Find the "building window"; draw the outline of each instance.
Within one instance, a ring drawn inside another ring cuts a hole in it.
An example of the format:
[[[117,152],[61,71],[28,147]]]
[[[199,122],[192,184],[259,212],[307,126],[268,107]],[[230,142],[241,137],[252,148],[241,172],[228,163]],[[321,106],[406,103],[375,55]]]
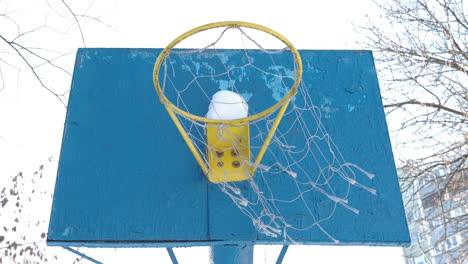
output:
[[[419,241],[423,241],[423,235],[422,234],[418,232],[417,235],[418,242]]]
[[[454,218],[462,216],[466,214],[467,214],[467,209],[464,205],[460,205],[459,207],[454,208],[450,211],[450,215]]]
[[[435,173],[436,176],[443,176],[447,174],[448,174],[448,173],[447,169],[443,168],[436,170]]]
[[[438,219],[434,219],[430,221],[429,222],[429,226],[432,228],[430,229],[435,229],[441,226],[442,225],[442,221]]]
[[[430,173],[426,175],[422,178],[422,187],[429,185],[433,183],[435,179],[435,175],[431,173]]]
[[[411,211],[408,215],[408,221],[413,222],[418,220],[419,218],[419,213],[417,209],[415,209]]]
[[[455,235],[448,237],[445,241],[438,244],[434,247],[436,254],[439,254],[445,251],[451,250],[452,249],[460,245],[461,241],[461,236],[459,235]]]
[[[421,233],[417,232],[413,233],[411,235],[411,241],[413,244],[417,244],[422,241],[423,241],[423,237]]]
[[[428,264],[430,263],[424,255],[421,255],[421,256],[414,258],[413,261],[414,264]]]
[[[422,199],[422,204],[424,209],[428,209],[432,208],[436,205],[437,199],[437,194],[435,193],[432,194]]]
[[[458,246],[460,244],[461,240],[459,235],[455,235],[450,237],[446,240],[446,244],[447,250],[451,249]]]
[[[445,246],[443,242],[438,243],[434,248],[437,255],[438,254],[439,254],[445,251]]]

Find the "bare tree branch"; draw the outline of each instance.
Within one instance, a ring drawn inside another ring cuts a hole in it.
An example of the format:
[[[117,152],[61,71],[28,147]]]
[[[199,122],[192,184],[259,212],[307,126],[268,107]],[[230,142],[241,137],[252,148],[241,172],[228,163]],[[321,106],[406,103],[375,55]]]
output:
[[[84,38],[84,35],[82,30],[81,25],[78,19],[76,14],[74,12],[65,1],[66,0],[61,0],[61,1],[66,7],[69,11],[73,17],[79,29],[80,34],[83,45],[83,46],[87,47],[86,46]]]
[[[14,44],[14,42],[11,42],[6,39],[1,35],[0,34],[0,39],[1,39],[11,47],[18,55],[22,60],[29,68],[37,80],[43,88],[44,88],[60,101],[63,105],[65,108],[66,106],[66,102],[56,93],[52,90],[46,85],[44,83],[41,78],[38,74],[35,69],[30,63],[28,59],[24,57],[24,56]]]
[[[380,76],[383,77],[383,101],[390,121],[398,120],[400,127],[392,132],[396,146],[396,153],[400,153],[400,179],[407,213],[416,212],[418,217],[408,218],[412,231],[423,239],[412,246],[405,254],[410,257],[426,256],[427,260],[437,263],[464,263],[468,250],[468,208],[468,186],[468,55],[468,23],[463,0],[392,0],[385,4],[377,4],[383,12],[384,24],[377,25],[371,21],[364,29],[367,35],[367,47],[376,51],[376,61]],[[414,151],[408,152],[408,147]]]
[[[419,105],[424,106],[431,107],[442,110],[446,111],[459,115],[466,117],[468,117],[468,114],[450,108],[440,104],[430,103],[417,101],[417,100],[414,99],[409,101],[396,103],[394,104],[387,104],[383,106],[387,108],[394,107],[401,107],[405,105]]]

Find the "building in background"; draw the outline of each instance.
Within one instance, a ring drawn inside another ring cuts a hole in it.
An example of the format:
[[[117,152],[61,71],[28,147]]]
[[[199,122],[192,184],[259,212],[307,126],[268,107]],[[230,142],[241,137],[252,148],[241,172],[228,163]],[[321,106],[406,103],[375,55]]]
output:
[[[449,169],[436,169],[432,173],[413,178],[408,174],[406,169],[404,168],[399,171],[400,178],[405,179],[401,183],[406,214],[411,236],[411,246],[404,249],[405,258],[407,264],[437,264],[468,263],[468,210],[467,206],[468,196],[468,191],[466,187],[466,181],[462,182],[465,188],[456,188],[456,192],[451,191],[448,187],[452,178],[447,176],[451,174]],[[466,179],[467,174],[465,171],[462,179]]]

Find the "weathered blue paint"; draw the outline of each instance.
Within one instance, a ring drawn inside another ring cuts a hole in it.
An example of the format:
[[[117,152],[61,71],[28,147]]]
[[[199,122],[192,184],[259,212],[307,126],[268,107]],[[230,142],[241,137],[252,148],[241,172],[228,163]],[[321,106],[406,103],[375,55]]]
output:
[[[277,259],[276,264],[281,264],[285,256],[289,246],[288,245],[284,245],[282,248],[280,253]]]
[[[253,257],[254,245],[245,245],[229,244],[231,245],[215,246],[211,248],[211,263],[220,264],[236,264],[240,263],[245,264],[253,264]]]
[[[69,251],[89,261],[95,264],[105,264],[103,263],[80,252],[69,247],[63,247],[64,249]]]
[[[217,186],[208,182],[157,97],[152,82],[153,64],[161,49],[79,49],[77,56],[67,115],[47,241],[49,245],[101,247],[163,247],[238,244],[289,244],[281,238],[273,238],[257,233],[252,224]],[[305,66],[303,78],[315,103],[321,108],[323,124],[348,161],[358,164],[376,174],[374,180],[363,183],[378,190],[376,197],[357,188],[349,196],[350,203],[361,210],[360,214],[356,215],[338,206],[332,221],[323,222],[323,227],[344,245],[374,245],[403,246],[409,244],[409,237],[372,55],[369,51],[316,51],[302,50],[301,54]],[[314,228],[299,233],[289,232],[296,242],[306,244],[333,244],[319,229]],[[197,97],[190,97],[194,105],[201,105],[198,111],[203,115],[208,105],[199,104]],[[242,91],[251,96],[250,105],[259,95],[255,91]],[[235,51],[228,51],[225,59],[236,59]],[[270,100],[276,100],[274,94],[280,92],[267,90]],[[282,188],[282,182],[274,181],[273,187]],[[316,208],[320,208],[320,201],[312,201]],[[256,57],[256,62],[262,63],[262,57]]]

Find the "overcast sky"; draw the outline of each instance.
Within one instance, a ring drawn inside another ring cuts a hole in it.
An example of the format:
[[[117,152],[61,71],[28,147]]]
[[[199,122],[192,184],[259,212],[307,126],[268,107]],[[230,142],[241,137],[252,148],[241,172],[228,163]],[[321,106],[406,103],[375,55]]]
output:
[[[80,19],[84,35],[84,42],[87,47],[131,47],[162,48],[180,34],[194,27],[208,23],[227,20],[237,20],[257,23],[271,28],[286,36],[298,49],[357,49],[362,48],[359,44],[360,35],[355,31],[355,26],[364,23],[369,12],[374,17],[376,8],[370,0],[351,1],[347,0],[307,1],[245,0],[229,1],[212,0],[186,1],[177,0],[167,1],[118,0],[110,1],[97,0],[93,1],[68,1],[72,9],[103,21],[108,25],[84,17]],[[20,72],[13,69],[2,68],[6,88],[0,91],[0,182],[7,177],[20,171],[30,173],[41,164],[46,164],[46,175],[50,180],[48,185],[52,190],[59,153],[65,113],[65,109],[56,98],[39,86],[27,69]],[[76,25],[71,17],[63,16],[67,11],[60,1],[50,0],[49,5],[43,0],[20,1],[0,1],[1,10],[17,11],[19,15],[11,14],[24,31],[45,23],[52,25],[56,31],[40,31],[45,36],[38,39],[31,36],[31,43],[62,52],[73,52],[84,45]],[[403,263],[402,248],[303,246],[291,246],[283,263]],[[161,249],[82,249],[92,256],[106,263],[171,263],[165,251]],[[208,263],[208,248],[175,249],[180,263]],[[66,73],[44,72],[44,78],[58,91],[67,91],[72,80]],[[273,263],[280,250],[279,246],[263,246],[255,248],[255,263]],[[51,203],[46,203],[30,213],[35,217],[48,219]],[[72,73],[74,62],[74,53],[57,61]],[[7,25],[11,36],[16,35],[16,26],[2,19],[0,26]]]

